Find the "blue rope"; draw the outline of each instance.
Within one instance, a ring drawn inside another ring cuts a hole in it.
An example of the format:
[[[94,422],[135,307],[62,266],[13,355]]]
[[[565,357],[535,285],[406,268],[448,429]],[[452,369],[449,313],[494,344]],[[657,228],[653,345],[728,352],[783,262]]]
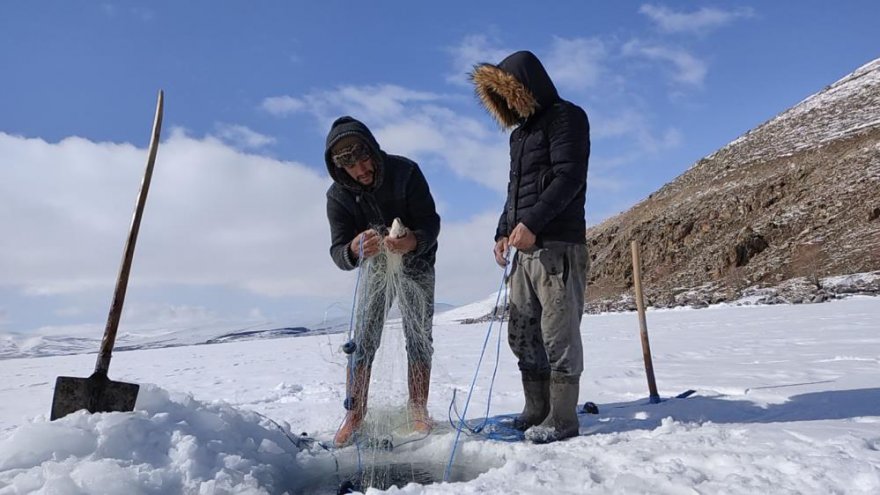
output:
[[[507,284],[502,283],[504,294],[501,299],[504,303],[504,307],[502,310],[501,318],[497,334],[496,349],[495,363],[488,393],[486,408],[486,419],[483,424],[478,427],[479,429],[483,428],[488,420],[491,402],[492,393],[494,388],[494,384],[497,373],[499,361],[501,344],[501,329],[503,325],[503,320],[504,312],[508,302],[507,299]],[[497,315],[498,306],[496,302],[495,314],[493,316],[493,321]],[[490,328],[492,323],[490,321]],[[507,271],[505,266],[505,272]]]
[[[482,425],[475,427],[471,427],[466,424],[464,431],[468,436],[477,437],[488,440],[508,442],[521,441],[524,437],[524,432],[517,430],[513,425],[517,414],[506,414],[482,419]]]
[[[510,248],[505,259],[505,267],[496,299],[495,305],[477,365],[470,387],[463,412],[459,419],[459,423],[457,426],[453,425],[456,431],[455,437],[447,466],[444,473],[443,481],[448,481],[460,436],[463,429],[470,429],[466,424],[465,419],[483,358],[486,350],[487,345],[497,313],[500,299],[503,291],[506,299],[505,283],[507,278],[510,261],[515,255],[515,248]],[[490,396],[487,402],[487,418],[488,416],[488,409],[491,398],[491,390],[494,385],[495,373],[497,372],[498,356],[496,352],[496,359],[495,370],[492,377],[492,384],[490,384]],[[500,329],[503,323],[499,324],[498,341],[498,348],[500,351]],[[456,398],[453,394],[453,403]]]
[[[358,267],[357,272],[356,283],[353,296],[348,339],[352,341],[355,328],[355,317],[357,306],[358,290],[362,271],[363,249],[364,234],[361,234],[359,242],[359,255],[357,265]],[[346,389],[346,397],[347,401],[350,400],[351,396],[350,384],[352,384],[354,379],[354,352],[348,355],[349,380]]]
[[[356,284],[354,290],[348,335],[348,340],[352,341],[355,328],[355,316],[357,307],[358,291],[362,272],[363,248],[364,234],[361,233],[359,243],[359,255],[357,263],[357,271]],[[348,378],[346,388],[346,404],[351,403],[351,386],[354,382],[354,351],[348,357]],[[355,443],[357,451],[358,465],[358,471],[362,473],[360,446],[356,436]],[[342,425],[341,422],[337,430],[337,434]],[[347,245],[345,249],[349,249]]]
[[[357,264],[358,268],[357,273],[356,284],[354,290],[350,320],[349,332],[348,335],[350,341],[353,333],[357,299],[359,284],[361,275],[361,261],[363,257],[363,241],[364,235],[361,233],[359,244],[359,256]],[[347,245],[345,249],[348,249]]]
[[[453,390],[453,396],[448,413],[450,424],[453,428],[457,428],[452,419],[452,411],[455,411],[457,417],[460,425],[464,425],[472,434],[477,434],[481,432],[490,421],[489,415],[491,404],[491,399],[498,368],[501,344],[501,327],[503,323],[504,308],[500,319],[499,330],[497,334],[495,361],[492,377],[490,383],[486,406],[486,411],[483,423],[473,427],[468,426],[462,415],[454,408],[456,394]],[[493,313],[489,328],[487,333],[491,334],[493,322],[497,319],[498,303],[498,299],[502,300],[505,308],[508,303],[507,285],[502,282],[503,286],[503,297],[499,294]],[[480,366],[479,362],[477,370]]]

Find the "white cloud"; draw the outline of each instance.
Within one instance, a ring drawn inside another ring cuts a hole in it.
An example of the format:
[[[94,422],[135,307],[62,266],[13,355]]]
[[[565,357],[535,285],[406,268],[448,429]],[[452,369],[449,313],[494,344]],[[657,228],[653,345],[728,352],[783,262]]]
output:
[[[445,99],[455,100],[443,95],[419,91],[393,85],[374,85],[370,86],[344,86],[333,90],[309,94],[297,99],[306,103],[302,110],[315,116],[320,132],[325,133],[334,119],[345,114],[351,115],[368,125],[386,152],[404,155],[419,161],[437,158],[457,176],[483,185],[494,191],[503,192],[506,188],[509,159],[507,137],[495,128],[488,119],[478,120],[441,105]]]
[[[258,133],[245,126],[230,124],[216,123],[217,136],[237,148],[242,149],[259,149],[276,142],[275,138]]]
[[[640,56],[652,60],[667,63],[672,66],[672,78],[677,82],[688,85],[698,87],[702,85],[708,70],[706,63],[683,49],[656,44],[651,44],[636,40],[632,40],[623,45],[623,55],[628,56]]]
[[[493,128],[487,127],[475,119],[464,116],[449,109],[435,106],[424,106],[412,110],[407,118],[381,123],[373,130],[383,148],[391,152],[421,159],[439,158],[456,176],[468,179],[500,193],[506,190],[509,159],[507,137]]]
[[[54,312],[55,315],[63,317],[78,317],[85,314],[84,308],[81,306],[67,306],[56,309]]]
[[[132,268],[125,319],[129,323],[164,325],[170,320],[209,321],[225,314],[224,301],[194,304],[174,302],[177,288],[192,287],[200,293],[242,290],[254,295],[251,318],[260,314],[260,302],[286,298],[347,298],[353,289],[355,272],[341,272],[329,259],[325,192],[330,182],[325,175],[301,164],[240,152],[212,136],[195,140],[176,128],[161,142]],[[99,143],[72,137],[54,143],[0,133],[0,149],[5,165],[0,170],[0,268],[0,285],[32,296],[53,295],[64,297],[59,307],[51,309],[56,318],[81,319],[83,315],[75,297],[111,294],[143,172],[146,150],[127,144]],[[443,221],[438,269],[437,301],[464,303],[495,290],[490,249],[497,212],[462,222]],[[425,146],[412,148],[420,154],[461,143],[463,156],[484,156],[481,141],[464,142],[466,133],[501,134],[461,120],[458,135],[434,142],[428,133],[417,140]],[[391,125],[378,131],[390,143],[405,136]],[[431,118],[445,126],[456,126],[452,112]],[[136,295],[149,291],[166,295],[154,303]],[[422,118],[432,116],[432,109],[423,109]],[[475,243],[486,248],[475,253]],[[412,132],[423,132],[427,127],[417,127]]]
[[[484,34],[466,36],[458,45],[448,48],[447,52],[452,55],[452,72],[446,75],[446,81],[453,84],[465,86],[470,86],[468,75],[477,63],[488,63],[497,64],[505,57],[513,52],[513,49],[504,48],[495,40],[490,39]]]
[[[369,123],[386,122],[407,117],[414,105],[423,104],[441,100],[444,96],[434,93],[414,90],[391,84],[381,84],[377,85],[355,86],[349,85],[341,86],[336,89],[310,93],[300,98],[290,98],[304,102],[301,111],[311,113],[316,119],[321,133],[326,132],[333,120],[347,114]]]
[[[574,89],[583,89],[595,86],[604,72],[603,63],[608,54],[605,43],[597,38],[577,38],[569,39],[554,37],[553,44],[546,62],[546,67],[552,79],[557,85]]]
[[[592,131],[592,137],[596,140],[626,137],[634,140],[638,146],[633,148],[639,156],[648,153],[656,153],[679,146],[682,140],[681,132],[674,128],[669,128],[662,131],[655,130],[645,114],[633,109],[623,109],[618,113],[611,115],[597,113],[594,117],[595,125]]]
[[[148,325],[160,328],[192,328],[218,321],[220,317],[215,310],[202,306],[195,306],[182,304],[152,303],[141,302],[125,306],[124,317],[127,328],[135,327],[142,331],[149,330]]]
[[[278,96],[274,97],[268,97],[263,100],[260,107],[271,114],[278,116],[284,116],[296,113],[300,111],[305,107],[305,103],[301,100],[288,96]]]
[[[589,174],[588,181],[588,191],[600,190],[615,193],[623,192],[631,186],[631,182],[626,180],[602,175],[594,173]]]
[[[612,114],[595,111],[592,117],[592,136],[594,143],[603,140],[604,144],[593,146],[600,153],[594,153],[590,160],[590,171],[588,179],[588,203],[597,192],[604,198],[617,198],[617,202],[634,186],[632,170],[648,158],[660,155],[681,145],[683,138],[681,131],[673,127],[662,129],[656,129],[646,114],[632,108],[625,108]],[[620,211],[618,205],[608,209],[603,201],[598,210],[590,203],[587,209],[588,219],[603,219],[610,214]],[[619,150],[615,155],[607,155],[609,149]],[[615,146],[614,143],[625,143],[625,146]]]
[[[440,99],[439,95],[432,93],[413,90],[394,85],[387,85],[364,86],[343,86],[336,91],[325,94],[331,98],[334,98],[337,104],[347,106],[359,114],[363,115],[371,120],[384,120],[401,117],[409,104],[430,102]]]
[[[738,19],[754,17],[754,9],[747,7],[731,10],[725,10],[709,7],[703,7],[696,11],[687,13],[674,11],[664,6],[645,4],[640,7],[639,12],[649,17],[661,31],[668,33],[690,33],[703,34],[728,24]]]
[[[441,230],[436,270],[438,293],[454,299],[438,299],[438,302],[468,303],[485,297],[492,292],[498,290],[503,270],[495,263],[492,251],[494,244],[494,236],[501,209],[476,215],[468,220],[460,223],[444,224]]]
[[[563,38],[554,36],[549,52],[542,60],[555,83],[564,87],[582,89],[596,85],[603,71],[602,63],[607,56],[607,50],[603,41],[598,38]],[[476,63],[490,63],[497,64],[516,50],[503,47],[500,42],[482,34],[467,36],[457,45],[446,50],[452,55],[452,72],[446,76],[447,82],[462,86],[471,86],[468,76]]]
[[[264,295],[335,295],[346,278],[332,265],[327,254],[328,231],[324,195],[329,179],[305,166],[238,152],[214,138],[195,140],[177,131],[161,143],[133,264],[131,283],[152,286],[167,284],[214,284],[245,289]],[[107,288],[113,285],[143,171],[146,151],[127,144],[96,143],[80,138],[68,138],[54,144],[0,133],[0,152],[5,158],[0,174],[0,271],[3,284],[24,288],[30,294],[74,293],[95,288]]]

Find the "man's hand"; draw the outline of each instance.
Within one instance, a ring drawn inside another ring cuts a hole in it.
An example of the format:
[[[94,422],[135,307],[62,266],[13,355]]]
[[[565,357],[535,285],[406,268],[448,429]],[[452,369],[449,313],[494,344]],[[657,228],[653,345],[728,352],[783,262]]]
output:
[[[506,265],[506,257],[508,249],[508,237],[501,237],[496,242],[493,250],[495,258],[497,264],[503,267]]]
[[[411,231],[407,230],[407,234],[402,237],[396,238],[390,235],[386,236],[384,240],[386,248],[393,253],[404,254],[415,250],[417,246],[417,238]]]
[[[510,234],[509,244],[519,250],[527,250],[534,246],[536,241],[536,236],[520,221]]]
[[[349,244],[349,249],[354,259],[356,259],[362,256],[366,259],[375,255],[379,252],[381,236],[373,229],[368,229],[355,237]],[[362,242],[364,246],[360,246]]]

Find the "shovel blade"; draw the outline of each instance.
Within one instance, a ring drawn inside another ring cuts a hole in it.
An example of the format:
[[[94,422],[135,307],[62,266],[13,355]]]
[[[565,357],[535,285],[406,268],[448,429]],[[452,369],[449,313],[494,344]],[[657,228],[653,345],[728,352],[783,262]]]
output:
[[[50,419],[55,420],[82,409],[87,409],[90,413],[103,412],[126,412],[133,411],[140,385],[109,380],[106,376],[96,373],[88,378],[66,377],[57,377]]]

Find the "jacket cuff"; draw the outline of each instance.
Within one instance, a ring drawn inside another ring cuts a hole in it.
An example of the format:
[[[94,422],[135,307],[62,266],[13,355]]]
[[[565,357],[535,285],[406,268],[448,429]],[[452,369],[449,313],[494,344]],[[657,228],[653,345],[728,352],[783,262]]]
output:
[[[424,253],[429,247],[427,241],[423,232],[414,230],[410,232],[416,237],[417,243],[416,247],[412,253],[415,255],[420,255]]]
[[[343,259],[347,265],[349,269],[353,269],[357,267],[358,263],[353,257],[350,250],[348,245],[343,247]]]
[[[536,214],[536,211],[532,210],[520,220],[536,237],[542,232],[548,221],[540,219],[540,215]]]

